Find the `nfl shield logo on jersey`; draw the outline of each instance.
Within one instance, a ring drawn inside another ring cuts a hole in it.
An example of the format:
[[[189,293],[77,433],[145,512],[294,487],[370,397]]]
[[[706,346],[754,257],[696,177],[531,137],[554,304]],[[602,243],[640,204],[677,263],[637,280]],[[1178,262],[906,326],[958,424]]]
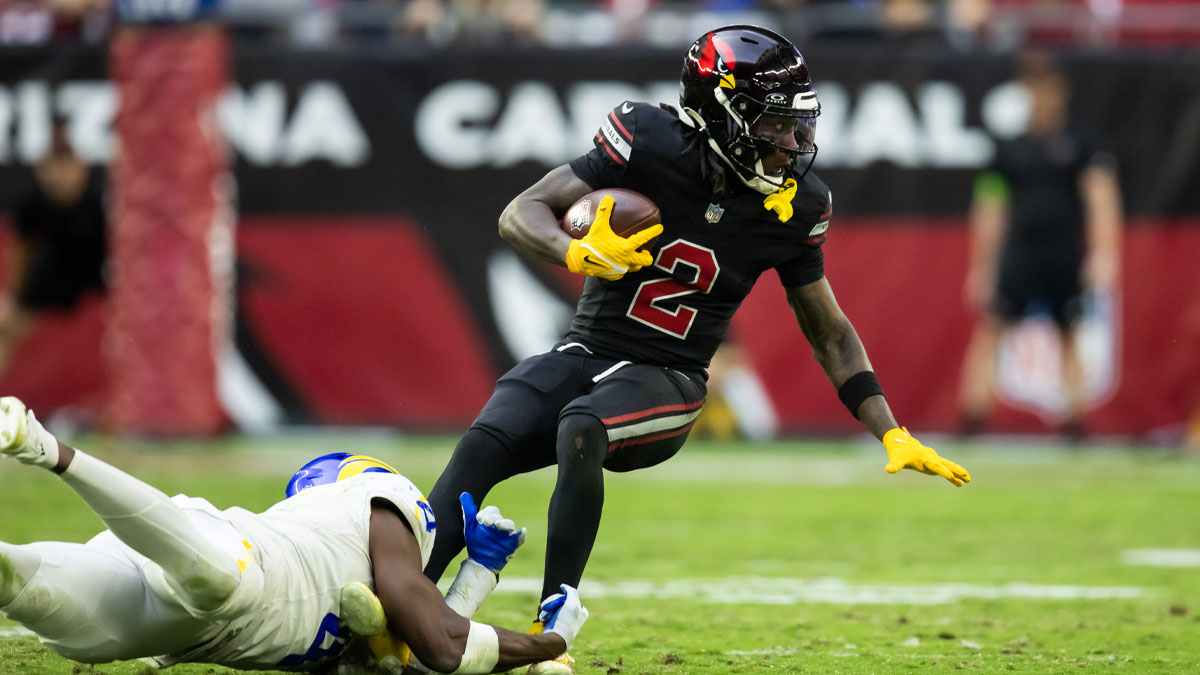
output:
[[[705,214],[705,218],[707,222],[715,224],[720,220],[724,213],[724,209],[716,204],[713,203],[709,205]]]

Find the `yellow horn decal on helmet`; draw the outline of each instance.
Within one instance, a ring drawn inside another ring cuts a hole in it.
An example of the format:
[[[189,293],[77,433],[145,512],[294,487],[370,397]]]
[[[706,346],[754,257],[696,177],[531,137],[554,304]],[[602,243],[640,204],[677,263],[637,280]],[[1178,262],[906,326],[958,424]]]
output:
[[[732,73],[728,74],[722,75],[719,84],[721,88],[735,89],[735,79]]]
[[[381,460],[365,455],[353,455],[340,462],[337,480],[344,480],[372,469],[382,469],[390,473],[399,474],[396,470]]]

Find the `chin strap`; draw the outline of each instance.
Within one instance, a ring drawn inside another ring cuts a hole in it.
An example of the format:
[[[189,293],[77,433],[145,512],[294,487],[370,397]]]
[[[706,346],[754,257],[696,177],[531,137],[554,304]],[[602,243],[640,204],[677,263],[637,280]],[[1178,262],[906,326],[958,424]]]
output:
[[[766,197],[763,203],[765,209],[776,212],[778,217],[781,222],[787,222],[793,216],[793,207],[791,203],[797,191],[797,183],[795,179],[789,178],[785,181],[784,187],[777,192]]]

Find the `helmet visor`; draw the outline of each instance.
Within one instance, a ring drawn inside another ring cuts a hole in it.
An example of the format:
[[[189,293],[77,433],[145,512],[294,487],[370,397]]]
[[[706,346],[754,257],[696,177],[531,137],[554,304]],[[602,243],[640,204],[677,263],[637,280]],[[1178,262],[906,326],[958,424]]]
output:
[[[816,152],[815,136],[816,116],[803,116],[763,114],[752,127],[749,139],[753,144],[756,158],[761,162],[764,173],[769,177],[782,176],[789,172],[796,176],[802,176],[807,170]]]
[[[811,154],[816,152],[816,147],[815,138],[817,117],[812,116],[810,117],[801,117],[797,119],[794,131],[794,137],[798,146],[798,152],[802,154]]]
[[[815,149],[815,134],[817,117],[813,116],[805,116],[783,115],[767,113],[760,116],[751,127],[750,135],[763,150],[776,149],[792,154],[811,154]]]

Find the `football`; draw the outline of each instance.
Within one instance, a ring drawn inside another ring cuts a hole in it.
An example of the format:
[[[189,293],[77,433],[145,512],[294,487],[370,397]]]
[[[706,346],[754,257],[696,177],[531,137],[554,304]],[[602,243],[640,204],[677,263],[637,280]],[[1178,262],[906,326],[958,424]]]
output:
[[[582,239],[590,229],[594,216],[603,196],[612,195],[615,201],[609,223],[615,234],[626,237],[661,222],[660,210],[655,203],[642,194],[629,190],[614,188],[596,190],[584,196],[569,208],[560,223],[564,232],[576,239]],[[648,249],[654,241],[653,238],[642,249]]]

